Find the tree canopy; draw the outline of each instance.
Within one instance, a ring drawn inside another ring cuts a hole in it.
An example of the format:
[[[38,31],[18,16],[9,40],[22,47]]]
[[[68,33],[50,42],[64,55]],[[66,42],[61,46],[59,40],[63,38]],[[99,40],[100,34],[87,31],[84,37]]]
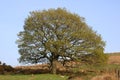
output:
[[[84,18],[70,12],[65,9],[57,8],[59,9],[51,9],[40,11],[36,11],[30,12],[30,15],[25,19],[24,30],[20,32],[19,32],[18,36],[19,38],[17,41],[20,55],[19,62],[30,63],[39,63],[45,61],[46,61],[52,65],[52,69],[53,73],[56,73],[56,62],[58,61],[77,60],[83,60],[85,59],[81,58],[81,55],[90,54],[97,56],[96,62],[97,60],[97,59],[103,60],[101,56],[102,55],[104,55],[104,49],[105,43],[102,39],[101,36],[94,31],[93,31],[91,27],[88,26],[85,22]]]

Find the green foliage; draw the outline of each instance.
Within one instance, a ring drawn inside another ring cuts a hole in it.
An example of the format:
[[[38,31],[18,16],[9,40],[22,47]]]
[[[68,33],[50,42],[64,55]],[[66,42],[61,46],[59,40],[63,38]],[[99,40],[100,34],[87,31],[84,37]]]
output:
[[[70,60],[77,60],[82,58],[78,58],[83,54],[87,55],[88,54],[94,54],[95,56],[93,59],[95,59],[94,61],[98,59],[102,59],[102,58],[104,55],[103,51],[104,51],[105,42],[103,41],[102,40],[101,36],[94,31],[85,23],[84,18],[77,15],[78,14],[73,14],[64,9],[63,9],[57,8],[59,9],[52,9],[40,11],[35,11],[31,12],[27,19],[26,17],[23,31],[19,32],[18,36],[19,38],[17,41],[19,49],[19,52],[21,56],[19,59],[20,62],[29,63],[39,63],[45,61],[50,62],[53,68],[54,61],[55,62],[59,60],[65,61]],[[87,57],[83,58],[85,59],[89,58]],[[90,62],[92,59],[89,59]],[[55,69],[55,66],[54,67]]]
[[[105,51],[103,49],[105,48],[101,48],[100,47],[96,48],[91,54],[81,54],[81,56],[79,57],[81,60],[81,62],[86,64],[93,65],[105,65],[107,63],[108,59],[109,56],[106,54],[105,55],[103,51]]]

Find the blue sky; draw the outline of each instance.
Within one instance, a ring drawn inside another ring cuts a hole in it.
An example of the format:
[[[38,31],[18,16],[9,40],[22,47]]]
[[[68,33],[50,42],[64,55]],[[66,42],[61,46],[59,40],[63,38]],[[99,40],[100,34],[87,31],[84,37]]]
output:
[[[21,31],[23,30],[24,21],[27,16],[28,16],[30,11],[38,10],[42,10],[52,8],[56,8],[60,7],[61,8],[65,8],[71,12],[73,13],[77,13],[79,15],[83,17],[85,17],[87,24],[90,26],[101,35],[104,41],[106,41],[105,53],[106,52],[120,52],[120,36],[119,38],[120,30],[120,0],[1,0],[0,5],[0,45],[1,43],[0,50],[0,61],[4,62],[10,65],[15,66],[20,65],[17,60],[19,57],[17,45],[15,42],[17,39],[17,34]]]

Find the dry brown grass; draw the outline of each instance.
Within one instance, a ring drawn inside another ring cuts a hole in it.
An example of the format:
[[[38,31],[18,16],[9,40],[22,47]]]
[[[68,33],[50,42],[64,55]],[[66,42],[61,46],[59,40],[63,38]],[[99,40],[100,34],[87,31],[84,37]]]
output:
[[[37,64],[37,65],[23,66],[17,66],[13,68],[18,69],[42,69],[40,70],[44,69],[42,70],[46,69],[49,70],[49,64]],[[70,70],[73,66],[74,68],[76,64],[80,64],[77,62],[69,61],[71,62],[67,62],[64,66],[59,62],[57,64],[57,70],[62,71]]]
[[[111,64],[120,64],[120,53],[111,53],[113,54],[109,54],[109,56],[108,63]]]
[[[76,78],[67,79],[70,80],[84,80],[79,77],[74,77]]]
[[[35,65],[25,66],[16,66],[15,69],[48,69],[49,65],[48,67],[48,64],[37,64],[39,65]]]
[[[96,76],[91,79],[92,80],[117,80],[115,74],[106,74],[108,73],[105,74]]]

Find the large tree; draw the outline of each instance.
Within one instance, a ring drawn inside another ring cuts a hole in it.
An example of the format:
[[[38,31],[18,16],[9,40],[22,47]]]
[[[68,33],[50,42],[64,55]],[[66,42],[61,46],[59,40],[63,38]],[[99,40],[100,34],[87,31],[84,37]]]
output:
[[[103,55],[103,54],[105,43],[102,39],[101,36],[94,31],[86,24],[84,18],[70,12],[65,9],[57,8],[59,9],[52,9],[40,11],[36,11],[30,12],[30,15],[26,18],[24,26],[24,30],[18,33],[19,39],[17,40],[18,44],[19,50],[20,55],[19,62],[30,63],[39,63],[43,61],[43,60],[49,62],[51,65],[53,74],[54,73],[56,73],[56,65],[57,61],[61,61],[74,60],[83,59],[79,57],[84,54],[90,54],[97,56],[97,57],[97,59],[102,59],[101,56],[98,56],[96,55]]]

